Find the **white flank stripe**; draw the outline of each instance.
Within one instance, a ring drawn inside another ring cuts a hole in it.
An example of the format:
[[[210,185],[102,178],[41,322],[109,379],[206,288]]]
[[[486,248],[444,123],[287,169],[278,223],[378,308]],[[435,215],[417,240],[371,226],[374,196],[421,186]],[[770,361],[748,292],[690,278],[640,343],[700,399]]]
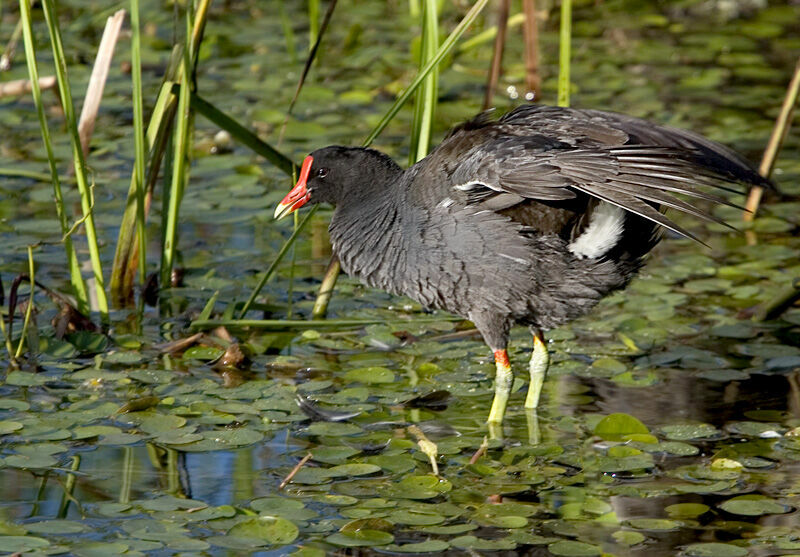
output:
[[[453,186],[453,188],[458,190],[465,191],[470,191],[479,187],[486,187],[495,191],[503,191],[499,188],[491,184],[479,181],[471,181],[465,183]]]
[[[607,202],[600,202],[593,212],[588,226],[584,233],[574,240],[568,247],[571,252],[580,258],[597,258],[607,253],[620,239],[624,230],[625,210]]]

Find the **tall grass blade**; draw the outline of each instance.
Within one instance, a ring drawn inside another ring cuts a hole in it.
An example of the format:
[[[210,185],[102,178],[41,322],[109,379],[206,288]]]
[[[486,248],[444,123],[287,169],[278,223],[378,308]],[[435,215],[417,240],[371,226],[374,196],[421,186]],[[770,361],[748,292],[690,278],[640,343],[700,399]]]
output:
[[[256,299],[261,290],[277,269],[280,263],[288,252],[290,247],[293,245],[300,233],[305,227],[319,208],[319,205],[315,205],[308,212],[303,219],[295,228],[293,233],[285,242],[268,269],[262,276],[246,302],[240,312],[239,319],[243,319]]]
[[[20,0],[20,13],[24,37],[24,45],[34,101],[36,108],[48,161],[53,188],[57,215],[62,233],[73,293],[76,299],[78,310],[85,314],[89,314],[89,300],[86,284],[83,278],[72,239],[68,234],[70,227],[67,220],[56,162],[46,118],[39,85],[39,76],[36,61],[31,16],[31,0]]]
[[[230,133],[233,139],[246,146],[263,157],[287,175],[291,177],[298,169],[289,158],[262,140],[254,133],[240,124],[195,93],[191,94],[191,105],[192,109],[216,125]]]
[[[570,76],[571,54],[571,31],[572,15],[571,0],[561,0],[561,14],[559,44],[559,68],[557,105],[563,107],[568,107],[570,104]]]
[[[17,361],[21,356],[27,335],[34,304],[35,276],[34,274],[35,268],[33,257],[33,247],[29,245],[27,249],[28,255],[30,290],[29,297],[19,341],[14,357]]]
[[[320,0],[308,0],[309,33],[309,51],[317,41],[319,36],[320,25],[319,21],[320,7]]]
[[[395,116],[400,109],[421,84],[425,78],[439,63],[446,56],[452,51],[459,38],[474,21],[488,2],[488,0],[477,0],[457,26],[443,42],[436,53],[420,71],[412,82],[398,97],[380,121],[364,141],[362,146],[369,146]]]
[[[222,319],[212,320],[194,320],[189,327],[193,329],[212,329],[220,326],[230,328],[249,328],[269,330],[298,330],[324,328],[342,328],[349,327],[358,328],[375,324],[387,323],[385,319],[358,319],[282,320],[234,319]],[[433,323],[443,321],[460,321],[464,319],[456,316],[438,316],[434,317],[421,317],[402,321],[414,324]]]
[[[486,5],[489,0],[477,0],[457,26],[443,42],[436,53],[420,71],[412,82],[396,100],[378,124],[363,142],[363,146],[368,147],[394,117],[405,103],[421,84],[429,73],[436,67],[442,59],[452,51],[461,36],[477,17]],[[316,300],[312,314],[316,318],[322,318],[327,312],[327,307],[340,270],[339,264],[335,257],[331,260],[328,272]]]
[[[488,76],[483,106],[484,111],[488,109],[493,105],[494,95],[502,68],[502,62],[506,38],[507,26],[510,7],[510,0],[500,0],[498,5],[497,14],[497,33],[495,39],[492,60]]]
[[[490,27],[466,40],[460,43],[456,50],[456,54],[464,53],[493,40],[496,36],[498,31],[497,25]],[[507,22],[507,28],[512,29],[524,24],[525,16],[523,13],[517,13],[510,17]]]
[[[409,165],[413,164],[427,156],[430,147],[433,123],[438,94],[438,70],[434,67],[426,77],[417,92],[415,98],[414,115],[409,153]],[[422,15],[422,34],[420,46],[419,69],[422,70],[429,61],[435,56],[439,45],[437,4],[437,0],[424,0]]]
[[[111,278],[111,290],[116,303],[122,305],[133,300],[133,287],[139,260],[137,235],[138,209],[136,182],[136,172],[134,168],[118,236]],[[146,144],[150,146],[144,183],[143,187],[145,194],[144,210],[146,218],[157,178],[167,147],[167,140],[171,135],[175,112],[177,108],[177,96],[173,95],[172,88],[175,82],[169,79],[162,85],[147,128]],[[168,70],[168,76],[172,77],[178,72]]]
[[[192,62],[190,54],[192,50],[191,45],[191,5],[187,4],[185,17],[186,25],[186,42],[183,52],[183,78],[181,83],[175,124],[173,160],[170,186],[167,199],[167,212],[163,215],[166,220],[163,226],[163,240],[160,273],[160,283],[164,288],[171,283],[171,277],[176,253],[177,233],[180,206],[188,173],[189,141],[189,133],[191,116],[190,109]]]
[[[134,136],[135,156],[133,177],[136,193],[136,231],[138,250],[138,264],[140,284],[144,284],[146,280],[146,243],[145,198],[145,190],[144,185],[146,153],[143,108],[141,57],[141,34],[139,16],[139,0],[131,0],[131,25],[132,29],[131,58],[132,92],[134,123]]]
[[[287,319],[291,319],[293,311],[293,298],[296,262],[296,242],[291,245],[290,256],[289,281],[287,292]],[[293,234],[296,233],[299,223],[299,214],[295,211],[293,214]]]
[[[50,36],[63,110],[72,142],[72,148],[73,160],[84,220],[83,224],[85,230],[94,280],[98,307],[102,320],[106,322],[108,315],[108,307],[99,248],[94,220],[90,189],[87,170],[78,132],[77,122],[68,79],[66,64],[55,7],[54,0],[43,0],[42,3]]]
[[[146,134],[146,148],[149,148],[147,159],[144,185],[145,195],[144,209],[146,220],[155,185],[173,127],[175,113],[177,109],[178,97],[173,91],[173,86],[182,80],[183,70],[183,45],[179,45],[173,50],[156,103],[151,115]],[[136,228],[138,207],[135,171],[134,170],[117,241],[111,280],[111,290],[117,303],[126,304],[132,301],[136,271],[139,266],[138,244]],[[199,0],[194,17],[194,26],[191,34],[192,58],[196,60],[210,5],[211,0]]]
[[[2,55],[0,55],[0,71],[7,71],[11,69],[11,63],[15,54],[19,38],[22,32],[23,22],[21,18],[15,27],[10,39],[5,48]]]

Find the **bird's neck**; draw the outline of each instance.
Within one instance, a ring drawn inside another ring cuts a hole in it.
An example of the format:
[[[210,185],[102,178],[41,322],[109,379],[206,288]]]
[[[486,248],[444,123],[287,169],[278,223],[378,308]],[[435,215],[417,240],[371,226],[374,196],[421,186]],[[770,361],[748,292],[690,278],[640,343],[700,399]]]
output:
[[[374,189],[357,200],[353,200],[349,203],[337,205],[329,227],[329,231],[334,253],[338,256],[344,271],[371,286],[378,287],[395,293],[399,290],[394,283],[407,249],[406,227],[409,220],[406,214],[405,191],[401,180],[393,180],[378,191]]]

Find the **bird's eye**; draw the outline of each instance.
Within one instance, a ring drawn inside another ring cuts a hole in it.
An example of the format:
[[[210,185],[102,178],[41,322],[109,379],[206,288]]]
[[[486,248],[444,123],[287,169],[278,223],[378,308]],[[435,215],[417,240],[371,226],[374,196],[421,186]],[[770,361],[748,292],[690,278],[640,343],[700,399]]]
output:
[[[321,178],[325,178],[327,175],[329,171],[329,169],[323,167],[323,168],[318,169],[317,173],[317,177]]]

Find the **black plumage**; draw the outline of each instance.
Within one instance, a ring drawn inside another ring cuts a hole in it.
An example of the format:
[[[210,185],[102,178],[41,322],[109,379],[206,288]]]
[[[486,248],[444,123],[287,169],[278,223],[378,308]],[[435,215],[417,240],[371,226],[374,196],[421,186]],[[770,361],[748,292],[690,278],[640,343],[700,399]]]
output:
[[[626,285],[641,266],[643,257],[659,240],[661,226],[691,238],[695,237],[662,213],[668,207],[708,221],[722,222],[690,202],[694,199],[730,205],[721,192],[740,183],[769,185],[744,158],[728,148],[693,133],[660,126],[635,118],[599,111],[525,105],[493,121],[485,113],[456,128],[428,157],[404,171],[383,153],[369,149],[332,146],[311,153],[304,168],[307,180],[301,179],[276,212],[286,214],[308,201],[332,203],[336,207],[329,228],[332,245],[344,271],[368,285],[411,297],[426,306],[444,309],[472,320],[496,355],[506,349],[510,327],[515,323],[530,325],[536,331],[556,327],[588,312],[604,296]]]

